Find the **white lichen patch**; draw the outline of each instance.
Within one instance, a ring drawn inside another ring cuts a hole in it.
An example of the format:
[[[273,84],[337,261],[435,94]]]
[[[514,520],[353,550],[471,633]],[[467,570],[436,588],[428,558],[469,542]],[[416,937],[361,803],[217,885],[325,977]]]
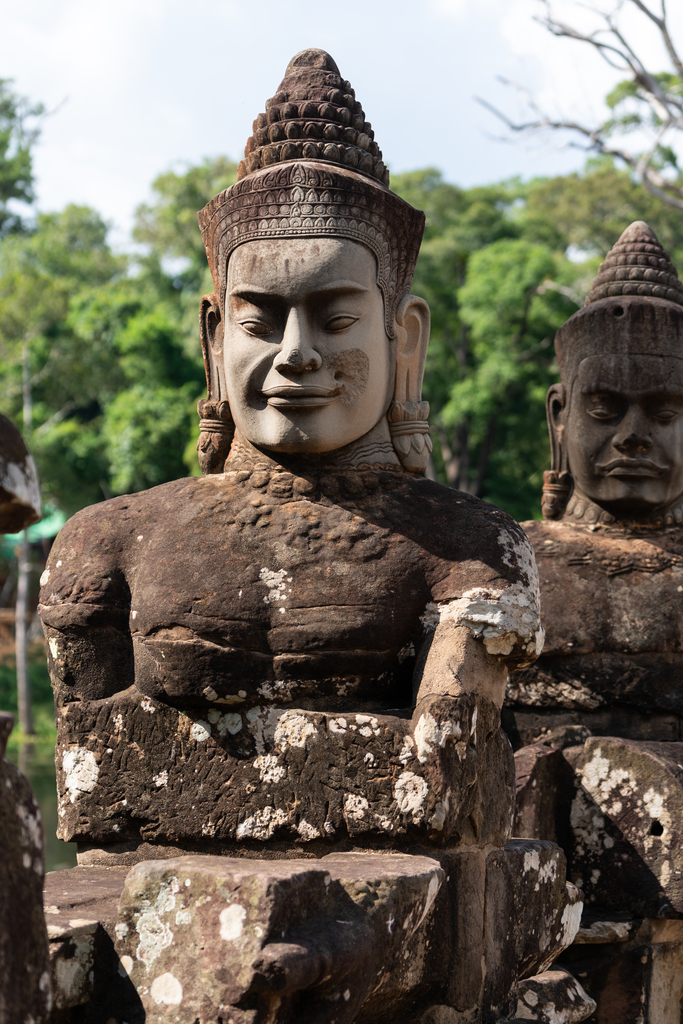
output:
[[[461,598],[437,604],[428,603],[421,621],[434,622],[434,627],[439,623],[449,621],[465,626],[482,639],[489,654],[502,657],[514,656],[520,665],[529,664],[542,652],[544,633],[541,627],[538,594],[517,582],[505,589],[491,588],[475,588],[464,593]]]
[[[526,874],[531,871],[538,871],[540,867],[540,856],[538,850],[524,852],[523,873]]]
[[[267,681],[260,684],[257,691],[259,695],[269,700],[275,700],[287,702],[291,702],[294,698],[294,692],[300,684],[300,681],[290,680],[276,680],[272,681]]]
[[[190,730],[191,737],[197,742],[204,742],[210,738],[211,734],[211,727],[208,723],[201,720],[194,722]]]
[[[39,809],[37,807],[34,814],[22,803],[16,804],[16,812],[21,824],[21,831],[20,842],[23,847],[33,847],[35,850],[42,851],[43,841],[42,823]],[[32,859],[29,854],[29,866]]]
[[[278,720],[274,733],[274,743],[283,751],[290,747],[305,747],[311,740],[319,738],[314,724],[305,715],[287,711]]]
[[[159,914],[151,910],[141,914],[137,920],[136,927],[140,940],[136,950],[136,957],[149,967],[159,957],[163,950],[173,943],[173,934],[167,923],[163,922]]]
[[[405,766],[410,759],[414,756],[413,753],[414,742],[413,737],[407,734],[404,738],[401,750],[398,757],[399,761]]]
[[[136,957],[149,967],[173,941],[173,934],[168,924],[162,920],[162,915],[172,912],[176,907],[176,897],[180,889],[179,881],[175,876],[161,884],[153,905],[149,899],[142,902],[147,905],[137,919],[135,927],[139,937],[139,941],[136,951]]]
[[[579,930],[583,909],[583,902],[579,901],[573,904],[565,906],[561,919],[562,932],[560,942],[563,949],[568,947],[574,940]]]
[[[328,726],[330,732],[335,734],[342,735],[347,731],[347,720],[342,717],[338,718],[334,718],[329,721]]]
[[[450,808],[450,801],[451,791],[449,787],[446,793],[443,800],[437,802],[434,812],[429,819],[428,823],[431,828],[437,831],[441,831],[445,823],[448,812]]]
[[[49,649],[54,660],[57,660],[59,657],[59,643],[58,639],[53,637],[49,639],[48,644]]]
[[[173,974],[166,972],[155,979],[150,988],[150,994],[153,1000],[159,1005],[166,1005],[168,1006],[179,1005],[182,1001],[183,992],[181,983]]]
[[[268,592],[262,601],[267,605],[272,603],[286,601],[288,594],[292,592],[287,585],[292,582],[292,578],[285,569],[273,570],[264,567],[260,570],[259,579],[267,586]]]
[[[240,714],[234,712],[221,714],[217,709],[212,709],[207,713],[207,718],[210,725],[215,726],[220,737],[224,737],[227,733],[234,735],[241,731],[243,724],[242,718]]]
[[[40,576],[39,583],[41,587],[45,586],[49,582],[50,574],[50,569],[46,568]]]
[[[65,784],[71,804],[80,794],[91,792],[95,787],[99,774],[99,767],[93,752],[83,747],[76,747],[68,750],[63,754],[62,764],[65,775]]]
[[[149,713],[155,713],[156,708],[153,702],[149,697],[142,698],[141,705],[142,709]]]
[[[536,681],[515,675],[508,680],[506,694],[509,702],[541,707],[559,705],[567,708],[592,710],[602,705],[605,701],[600,695],[593,692],[580,680],[555,681],[544,677],[542,681]]]
[[[369,809],[369,805],[367,799],[361,796],[352,794],[346,794],[344,800],[344,817],[353,821],[360,821],[364,819],[366,814]]]
[[[371,716],[361,714],[357,714],[355,717],[359,734],[368,739],[372,735],[379,736],[380,732],[379,725],[377,719]]]
[[[414,736],[416,747],[416,755],[420,763],[424,763],[434,748],[439,747],[443,748],[449,741],[455,743],[462,737],[462,727],[458,721],[449,720],[438,724],[430,712],[422,714],[414,731]]]
[[[406,771],[401,774],[397,780],[394,790],[394,795],[399,811],[403,814],[412,814],[413,822],[418,823],[424,816],[424,804],[428,791],[428,786],[426,780],[412,772]]]
[[[297,830],[302,839],[308,841],[320,838],[320,831],[314,826],[309,823],[304,819],[302,819],[297,826]]]
[[[225,941],[236,941],[242,934],[244,926],[244,921],[247,915],[246,909],[238,904],[231,904],[222,910],[219,915],[220,927],[220,937]]]
[[[169,777],[168,770],[165,769],[160,772],[152,777],[153,783],[154,781],[156,787],[161,788],[167,786]]]
[[[250,838],[265,840],[271,838],[278,827],[285,824],[288,820],[287,814],[280,808],[276,809],[271,806],[266,806],[240,823],[236,830],[238,839]]]
[[[275,755],[267,754],[257,756],[254,762],[254,766],[259,772],[261,782],[270,783],[276,783],[281,781],[286,775],[286,768],[280,764],[278,759]]]

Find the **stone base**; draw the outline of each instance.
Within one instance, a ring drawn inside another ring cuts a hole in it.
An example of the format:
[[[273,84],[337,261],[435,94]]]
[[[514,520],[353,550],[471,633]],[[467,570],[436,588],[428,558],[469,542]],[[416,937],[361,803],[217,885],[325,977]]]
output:
[[[154,1024],[167,1021],[234,1024],[286,1024],[304,1019],[322,1024],[370,1024],[423,1020],[432,1024],[491,1024],[513,1009],[517,980],[542,972],[573,938],[581,911],[580,893],[564,881],[564,856],[550,843],[512,841],[503,849],[441,852],[438,857],[393,853],[333,854],[317,860],[253,860],[190,855],[128,866],[82,866],[48,876],[45,896],[56,1010],[50,1024]]]
[[[391,848],[416,843],[437,847],[503,845],[510,835],[514,766],[509,742],[499,726],[498,709],[489,701],[471,696],[436,699],[416,722],[393,715],[337,714],[264,706],[245,711],[208,709],[192,718],[170,706],[128,690],[112,699],[68,703],[60,708],[56,751],[60,839],[106,845],[122,842],[174,845],[204,853],[238,854],[242,848],[262,857],[279,844],[285,849],[310,847],[318,858],[348,841],[355,846]]]

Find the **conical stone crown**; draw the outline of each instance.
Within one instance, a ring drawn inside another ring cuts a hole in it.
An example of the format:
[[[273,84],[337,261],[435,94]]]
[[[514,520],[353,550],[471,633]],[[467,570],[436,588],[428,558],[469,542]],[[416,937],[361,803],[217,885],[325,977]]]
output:
[[[253,134],[247,142],[244,159],[238,167],[238,180],[262,168],[295,160],[322,161],[360,172],[389,187],[389,172],[382,159],[382,154],[374,139],[374,133],[349,82],[341,78],[337,65],[325,50],[308,49],[300,52],[291,60],[275,96],[266,102],[266,111],[258,115],[253,125]]]
[[[625,230],[600,267],[585,303],[589,305],[603,299],[630,295],[647,296],[669,300],[683,306],[683,286],[667,252],[663,248],[649,225],[642,221],[635,221]]]

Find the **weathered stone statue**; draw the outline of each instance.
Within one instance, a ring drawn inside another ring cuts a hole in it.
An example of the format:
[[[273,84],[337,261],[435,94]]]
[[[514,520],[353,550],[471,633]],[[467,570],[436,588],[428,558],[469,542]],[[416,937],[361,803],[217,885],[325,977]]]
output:
[[[42,890],[44,877],[44,837],[39,807],[28,780],[5,756],[6,746],[14,724],[14,715],[0,710],[0,1024],[29,1021],[45,1024],[52,1006],[46,927],[43,912]],[[7,417],[0,415],[0,533],[15,533],[39,520],[41,512],[41,495],[35,465],[21,434]]]
[[[600,269],[584,307],[557,332],[556,347],[562,382],[550,388],[547,404],[553,462],[544,485],[544,522],[523,523],[538,558],[546,645],[537,663],[512,675],[508,691],[511,735],[526,746],[517,753],[518,781],[517,834],[559,840],[568,854],[572,879],[586,891],[588,915],[573,951],[579,975],[599,1004],[600,1021],[679,1022],[683,981],[683,864],[680,835],[683,830],[683,613],[683,285],[653,232],[644,222],[635,222],[622,235]]]
[[[60,835],[81,842],[81,865],[136,866],[128,878],[116,926],[117,950],[151,1022],[161,1006],[182,1004],[188,1019],[241,1021],[373,1021],[391,1008],[406,1022],[438,1003],[446,1021],[492,1019],[509,1010],[516,980],[548,965],[576,928],[577,893],[566,894],[560,851],[540,843],[504,849],[511,827],[513,763],[499,720],[507,670],[530,664],[542,644],[535,563],[524,533],[504,512],[422,478],[431,445],[421,387],[429,329],[429,307],[409,292],[425,218],[388,189],[388,173],[361,107],[328,53],[307,49],[294,58],[275,97],[257,119],[236,184],[212,200],[199,216],[215,287],[199,311],[209,397],[201,403],[200,460],[204,474],[103,503],[77,514],[59,535],[44,576],[40,601],[57,704]],[[496,912],[510,917],[526,903],[534,931],[506,922],[497,936]],[[439,920],[440,953],[430,952],[425,922]],[[237,861],[224,855],[319,860]]]

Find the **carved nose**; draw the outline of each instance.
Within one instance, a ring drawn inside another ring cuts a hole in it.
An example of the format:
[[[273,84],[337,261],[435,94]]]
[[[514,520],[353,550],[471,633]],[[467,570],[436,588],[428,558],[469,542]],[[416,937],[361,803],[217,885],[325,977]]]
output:
[[[276,369],[299,373],[316,370],[322,366],[322,357],[313,346],[309,331],[300,313],[292,309],[288,317],[279,351],[274,360],[273,364]]]
[[[613,440],[614,447],[621,452],[633,452],[649,450],[653,445],[642,416],[635,410],[629,412],[621,423],[618,431]]]

